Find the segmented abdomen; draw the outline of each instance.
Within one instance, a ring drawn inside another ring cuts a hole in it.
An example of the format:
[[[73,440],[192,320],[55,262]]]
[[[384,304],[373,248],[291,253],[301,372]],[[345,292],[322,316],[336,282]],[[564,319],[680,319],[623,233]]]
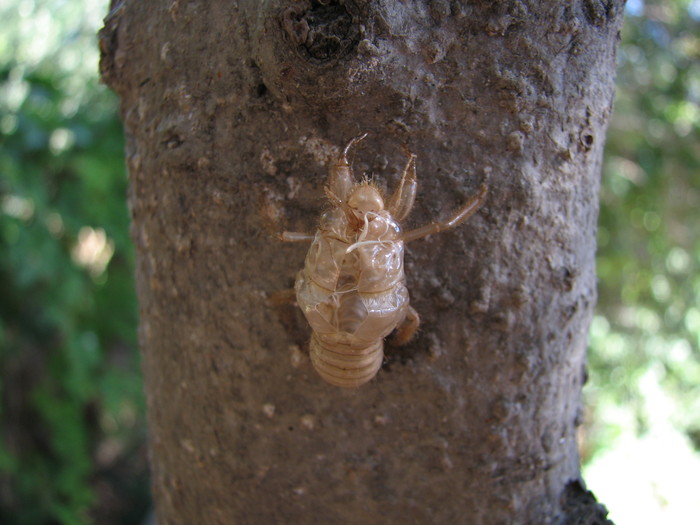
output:
[[[326,381],[336,386],[355,387],[366,383],[375,376],[383,361],[383,340],[405,317],[409,302],[403,270],[403,242],[398,239],[398,226],[388,217],[376,216],[371,223],[374,233],[351,238],[341,235],[347,228],[344,214],[337,209],[326,214],[307,255],[304,268],[298,273],[295,285],[297,301],[313,331],[310,346],[310,357],[315,368]]]
[[[379,293],[333,292],[319,286],[303,270],[298,274],[296,284],[297,300],[313,330],[309,349],[312,363],[323,379],[334,385],[344,387],[357,387],[371,380],[383,364],[383,340],[405,317],[409,302],[408,293],[403,282],[397,283],[390,289]]]
[[[383,358],[383,339],[378,339],[365,348],[354,348],[350,345],[336,342],[325,341],[322,335],[313,332],[310,343],[310,357],[314,367],[321,377],[330,384],[341,387],[357,387],[369,381],[375,376],[382,364]]]

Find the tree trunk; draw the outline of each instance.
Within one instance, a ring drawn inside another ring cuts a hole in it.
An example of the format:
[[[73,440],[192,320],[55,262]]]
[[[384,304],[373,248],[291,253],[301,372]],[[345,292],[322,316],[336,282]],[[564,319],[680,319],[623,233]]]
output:
[[[103,79],[122,98],[141,314],[140,332],[148,402],[154,495],[160,524],[359,523],[602,523],[605,513],[581,485],[575,432],[581,423],[587,332],[596,297],[594,263],[600,163],[613,96],[615,57],[623,0],[540,1],[354,0],[124,1],[114,3],[100,36]],[[268,232],[267,217],[275,214],[282,229],[313,232],[321,209],[328,165],[347,141],[362,132],[370,134],[350,156],[356,170],[393,189],[405,163],[405,148],[417,154],[419,190],[409,229],[446,216],[487,183],[489,199],[467,225],[408,245],[406,263],[411,302],[423,319],[419,336],[402,348],[387,347],[385,364],[375,379],[357,390],[326,385],[314,372],[307,355],[308,327],[295,306],[271,304],[270,295],[291,287],[307,246],[281,244]]]

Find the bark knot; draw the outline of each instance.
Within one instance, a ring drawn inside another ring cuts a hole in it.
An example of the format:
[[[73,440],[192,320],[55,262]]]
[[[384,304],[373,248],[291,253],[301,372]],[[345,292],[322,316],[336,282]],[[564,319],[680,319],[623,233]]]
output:
[[[291,41],[300,53],[312,63],[320,64],[339,59],[349,54],[358,45],[361,33],[353,2],[343,2],[339,0],[310,0],[299,4],[284,11],[282,18],[282,27]]]
[[[124,64],[126,56],[123,50],[119,49],[119,40],[118,36],[120,20],[124,12],[125,2],[113,2],[113,6],[111,10],[104,20],[104,27],[98,32],[98,42],[100,54],[100,59],[99,68],[102,81],[112,89],[118,92],[120,75],[120,71]]]
[[[607,20],[611,18],[611,13],[613,9],[612,3],[608,0],[584,0],[583,5],[584,13],[589,23],[599,27],[604,25]]]

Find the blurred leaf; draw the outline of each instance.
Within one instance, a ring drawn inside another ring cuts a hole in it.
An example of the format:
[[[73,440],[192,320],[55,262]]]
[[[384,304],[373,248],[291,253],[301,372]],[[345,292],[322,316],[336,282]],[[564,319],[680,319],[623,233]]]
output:
[[[620,443],[659,443],[661,434],[677,448],[677,461],[698,462],[698,440],[693,440],[700,429],[700,390],[698,386],[700,363],[700,327],[693,312],[699,311],[700,239],[697,228],[700,193],[700,3],[683,1],[668,2],[636,0],[627,4],[628,16],[623,29],[615,113],[609,130],[602,185],[598,259],[599,303],[591,334],[589,360],[590,380],[585,390],[587,405],[593,409],[582,446],[583,459],[597,472],[593,479],[615,478],[616,482],[607,486],[611,493],[597,493],[610,508],[613,521],[636,523],[678,522],[678,508],[699,510],[693,502],[681,501],[674,485],[661,483],[665,473],[652,470],[653,463],[644,471],[644,483],[654,483],[659,500],[642,498],[645,502],[628,508],[621,493],[614,492],[616,486],[626,491],[628,473],[636,472],[632,464],[623,469],[607,451],[620,448]],[[675,503],[673,508],[659,501],[664,498]],[[618,470],[601,473],[606,464]],[[692,521],[690,513],[685,515],[686,522]],[[680,461],[681,450],[687,459]]]
[[[118,120],[116,97],[98,83],[96,32],[107,9],[107,1],[23,0],[11,6],[0,6],[0,292],[0,365],[3,371],[0,417],[3,438],[0,442],[0,523],[29,525],[50,523],[81,524],[96,521],[103,523],[134,523],[148,508],[145,453],[144,410],[136,344],[136,310],[133,280],[133,255],[129,235],[122,131]],[[111,243],[106,268],[75,259],[82,243],[101,238],[81,236],[81,232],[103,232],[103,242]],[[99,452],[105,443],[116,443],[120,453],[102,460]],[[122,464],[131,465],[128,475]]]

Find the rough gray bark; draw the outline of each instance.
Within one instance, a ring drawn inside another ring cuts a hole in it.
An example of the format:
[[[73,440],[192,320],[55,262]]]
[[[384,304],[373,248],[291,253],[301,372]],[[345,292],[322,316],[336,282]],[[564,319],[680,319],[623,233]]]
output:
[[[587,331],[596,297],[594,258],[600,162],[612,100],[615,53],[623,0],[475,2],[363,0],[240,1],[116,1],[101,34],[103,79],[122,97],[141,313],[141,339],[149,413],[154,491],[160,523],[603,523],[605,514],[580,484],[575,430],[580,423]],[[446,215],[485,182],[491,187],[487,203],[466,226],[408,246],[407,269],[412,302],[424,319],[420,335],[405,348],[387,348],[387,362],[375,380],[351,392],[324,384],[312,370],[304,349],[309,330],[293,307],[269,305],[268,295],[290,287],[303,262],[305,246],[279,244],[267,231],[263,209],[277,214],[286,229],[311,231],[322,205],[327,162],[337,154],[337,147],[364,130],[371,134],[354,153],[354,166],[392,187],[405,160],[402,144],[418,155],[419,196],[409,227]]]

